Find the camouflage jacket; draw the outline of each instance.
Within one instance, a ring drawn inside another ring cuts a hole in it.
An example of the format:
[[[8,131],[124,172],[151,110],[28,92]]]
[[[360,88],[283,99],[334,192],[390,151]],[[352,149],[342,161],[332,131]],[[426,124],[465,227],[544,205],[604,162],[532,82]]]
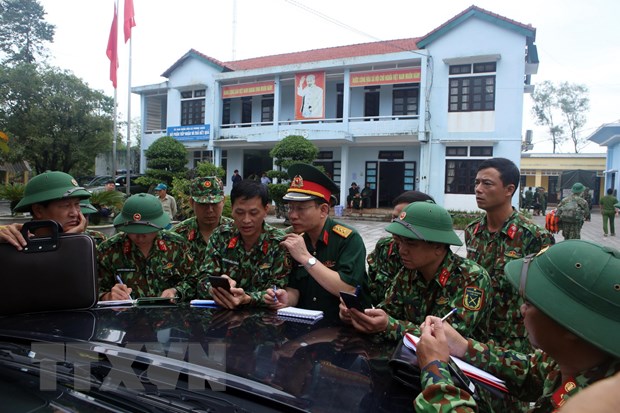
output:
[[[367,256],[370,295],[371,303],[377,305],[385,299],[386,292],[397,274],[403,267],[400,257],[398,249],[391,235],[378,240],[374,250]]]
[[[476,262],[486,269],[490,276],[493,293],[491,305],[493,309],[489,322],[488,331],[492,332],[491,338],[502,346],[526,352],[531,350],[520,309],[522,301],[517,292],[505,277],[504,270],[505,264],[512,260],[522,258],[529,254],[538,252],[545,246],[553,244],[555,241],[552,234],[529,220],[517,211],[513,211],[512,215],[507,219],[501,230],[493,233],[488,231],[487,226],[486,215],[472,222],[465,230],[465,240],[467,248],[467,258]]]
[[[535,402],[530,412],[554,412],[577,393],[595,382],[611,376],[620,371],[620,360],[616,359],[582,372],[563,383],[559,365],[542,351],[538,350],[531,354],[523,354],[515,351],[497,347],[492,344],[486,345],[469,338],[469,347],[464,360],[506,381],[509,392],[524,401]],[[454,411],[448,408],[455,405],[455,412],[475,412],[473,408],[468,410],[465,403],[467,399],[465,392],[455,388],[448,376],[440,376],[430,367],[422,371],[422,383],[425,390],[416,400],[416,409],[424,407],[441,405],[446,407],[445,411]]]
[[[169,231],[163,230],[158,233],[148,257],[144,256],[140,250],[128,237],[126,233],[120,233],[113,236],[98,246],[99,280],[99,292],[103,294],[110,291],[114,285],[118,283],[115,276],[120,275],[123,282],[132,288],[132,298],[160,296],[165,289],[176,288],[182,300],[187,301],[194,298],[196,281],[194,260],[189,251],[189,246],[181,236]]]
[[[588,203],[581,195],[577,194],[571,194],[561,200],[557,207],[556,215],[560,218],[560,224],[562,224],[562,207],[572,201],[576,202],[577,206],[577,212],[576,222],[582,223],[588,217],[590,213],[590,209]],[[573,223],[571,220],[567,223]]]
[[[461,257],[449,251],[432,280],[427,282],[419,272],[403,268],[395,278],[388,290],[384,301],[378,305],[388,314],[388,326],[383,335],[392,340],[400,340],[405,332],[420,335],[419,326],[428,315],[443,316],[453,308],[457,308],[457,313],[450,318],[451,325],[466,337],[472,336],[485,340],[486,332],[482,329],[491,309],[487,301],[491,293],[491,283],[487,272],[475,262]]]
[[[206,250],[208,243],[201,234],[195,217],[191,217],[179,223],[172,228],[172,231],[177,233],[187,240],[190,246],[191,253],[198,267],[202,265],[205,261],[206,255]],[[219,225],[225,224],[234,222],[233,220],[227,217],[222,216],[219,221]]]
[[[217,227],[210,237],[206,253],[207,259],[199,269],[198,293],[201,298],[210,297],[209,293],[210,285],[208,277],[212,275],[220,276],[225,274],[236,281],[238,288],[242,288],[252,298],[251,305],[263,305],[262,297],[267,289],[276,286],[283,289],[288,283],[288,277],[291,270],[292,261],[285,247],[280,246],[284,232],[266,223],[263,224],[263,231],[254,247],[249,251],[245,250],[241,236],[234,224],[230,223]]]
[[[107,236],[103,233],[102,232],[86,228],[88,229],[85,230],[85,234],[89,235],[95,242],[97,246],[107,239]]]
[[[447,363],[435,359],[421,370],[421,384],[422,392],[418,395],[414,401],[414,405],[415,411],[421,413],[434,412],[457,413],[477,412],[476,403],[470,394],[458,387],[453,383]]]

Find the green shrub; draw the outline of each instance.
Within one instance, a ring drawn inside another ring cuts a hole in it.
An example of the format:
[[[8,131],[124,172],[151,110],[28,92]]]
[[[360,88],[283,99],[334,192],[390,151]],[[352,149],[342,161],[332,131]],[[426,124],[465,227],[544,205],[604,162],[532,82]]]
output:
[[[12,215],[15,207],[24,196],[25,185],[20,183],[12,183],[5,185],[0,185],[0,199],[4,199],[10,201],[10,208]]]
[[[464,230],[471,222],[480,217],[484,214],[484,212],[478,211],[467,211],[453,210],[449,210],[450,215],[452,216],[454,229],[459,230]]]

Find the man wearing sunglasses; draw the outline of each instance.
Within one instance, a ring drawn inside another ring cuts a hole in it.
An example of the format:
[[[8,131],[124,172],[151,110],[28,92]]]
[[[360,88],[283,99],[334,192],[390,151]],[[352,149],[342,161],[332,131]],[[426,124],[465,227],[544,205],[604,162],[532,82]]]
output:
[[[462,242],[454,231],[450,214],[442,207],[431,201],[410,203],[385,229],[393,234],[403,268],[397,273],[389,286],[384,299],[376,308],[365,309],[363,312],[353,308],[349,309],[342,302],[340,306],[340,317],[343,322],[352,324],[355,329],[364,333],[381,333],[386,339],[401,340],[405,331],[419,335],[419,326],[428,315],[444,316],[455,308],[457,312],[448,320],[463,334],[484,339],[488,335],[482,328],[490,310],[487,302],[490,295],[490,280],[486,271],[473,261],[458,256],[450,250],[450,245],[461,246]]]
[[[460,358],[504,380],[511,395],[528,403],[536,402],[531,412],[556,412],[570,398],[592,384],[620,372],[620,281],[620,251],[582,240],[568,240],[523,258],[509,262],[505,269],[507,280],[524,301],[520,308],[531,344],[536,350],[527,355],[498,346],[492,342],[485,344],[471,338],[465,338],[446,323],[435,317],[428,317],[422,327],[422,335],[417,347],[417,356],[422,372],[421,378],[423,391],[416,399],[416,411],[424,412],[434,410],[434,406],[442,406],[442,411],[467,412],[477,411],[475,403],[469,394],[454,386],[446,364],[450,355]]]
[[[132,298],[153,297],[179,298],[186,302],[194,298],[196,281],[193,277],[195,271],[194,262],[188,243],[178,234],[163,229],[170,223],[170,216],[164,212],[158,197],[142,193],[129,197],[125,203],[121,212],[114,220],[114,226],[119,232],[98,246],[99,280],[100,300],[124,300]]]

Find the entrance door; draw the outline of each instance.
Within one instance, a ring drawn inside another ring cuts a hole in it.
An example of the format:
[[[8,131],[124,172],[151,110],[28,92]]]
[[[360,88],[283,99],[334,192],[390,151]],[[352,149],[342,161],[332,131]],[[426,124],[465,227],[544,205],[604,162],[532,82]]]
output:
[[[272,158],[269,157],[269,150],[244,150],[243,177],[245,179],[250,179],[260,180],[262,173],[273,169],[273,163]]]
[[[379,182],[378,186],[379,200],[379,207],[391,207],[393,199],[395,198],[403,192],[404,184],[405,162],[379,162]]]

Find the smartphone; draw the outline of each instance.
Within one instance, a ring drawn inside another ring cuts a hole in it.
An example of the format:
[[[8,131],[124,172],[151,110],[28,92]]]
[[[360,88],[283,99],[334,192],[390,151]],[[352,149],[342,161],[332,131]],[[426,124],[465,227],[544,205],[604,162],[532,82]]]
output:
[[[351,293],[340,291],[340,296],[348,309],[354,308],[361,312],[364,312],[364,309],[358,296],[352,293]]]
[[[159,305],[164,306],[176,305],[176,298],[154,297],[142,297],[137,299],[136,300],[136,306],[157,306]]]
[[[450,357],[448,364],[449,369],[452,376],[457,386],[464,389],[470,394],[475,397],[476,396],[476,388],[474,384]]]
[[[222,288],[229,292],[230,292],[230,283],[228,278],[220,276],[209,276],[209,281],[211,285],[213,288],[218,287]]]

